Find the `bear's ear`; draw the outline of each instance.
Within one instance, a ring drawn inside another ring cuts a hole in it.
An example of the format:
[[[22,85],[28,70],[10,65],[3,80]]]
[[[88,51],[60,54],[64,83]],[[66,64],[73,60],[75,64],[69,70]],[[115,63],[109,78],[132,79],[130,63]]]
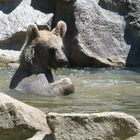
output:
[[[51,32],[55,34],[59,35],[63,38],[64,37],[67,30],[67,26],[65,22],[63,21],[59,21],[57,24],[57,25]]]
[[[36,24],[32,24],[28,26],[27,31],[27,36],[29,40],[33,40],[34,39],[39,35],[39,31],[37,25]]]

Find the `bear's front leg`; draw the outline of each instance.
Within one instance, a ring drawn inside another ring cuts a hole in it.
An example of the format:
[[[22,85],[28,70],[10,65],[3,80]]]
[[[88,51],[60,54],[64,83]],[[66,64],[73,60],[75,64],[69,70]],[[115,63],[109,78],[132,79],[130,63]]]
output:
[[[68,94],[74,93],[74,86],[70,78],[64,78],[60,80],[55,82],[48,85],[48,92],[49,94],[54,96],[55,95],[70,95]]]

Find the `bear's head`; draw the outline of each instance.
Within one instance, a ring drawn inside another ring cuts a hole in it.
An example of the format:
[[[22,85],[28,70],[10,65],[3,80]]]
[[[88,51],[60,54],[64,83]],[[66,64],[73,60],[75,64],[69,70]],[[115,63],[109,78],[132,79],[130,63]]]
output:
[[[63,51],[64,47],[63,42],[63,38],[65,35],[67,28],[65,22],[61,21],[59,21],[54,29],[50,31],[48,30],[39,30],[37,26],[35,24],[31,25],[28,26],[27,31],[27,35],[26,40],[23,47],[21,51],[20,61],[21,65],[28,65],[26,64],[33,65],[38,65],[42,67],[42,68],[55,69],[63,67],[66,65],[67,65],[68,61]]]

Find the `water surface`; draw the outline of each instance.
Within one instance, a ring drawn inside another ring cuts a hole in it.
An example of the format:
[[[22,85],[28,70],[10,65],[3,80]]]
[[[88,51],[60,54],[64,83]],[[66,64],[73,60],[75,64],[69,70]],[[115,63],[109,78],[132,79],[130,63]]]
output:
[[[140,121],[140,69],[100,69],[86,68],[84,69],[62,69],[54,72],[54,76],[56,80],[66,77],[70,77],[75,85],[75,93],[68,96],[51,97],[37,96],[28,94],[24,94],[16,91],[10,90],[8,88],[10,80],[15,70],[0,70],[0,89],[4,92],[17,99],[34,106],[40,109],[46,113],[49,112],[55,112],[62,113],[67,112],[90,113],[108,111],[125,112],[134,116]]]

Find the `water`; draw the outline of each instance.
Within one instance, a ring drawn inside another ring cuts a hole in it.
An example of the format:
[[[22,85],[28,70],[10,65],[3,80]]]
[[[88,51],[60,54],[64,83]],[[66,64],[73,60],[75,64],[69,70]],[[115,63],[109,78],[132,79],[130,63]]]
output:
[[[40,109],[46,113],[51,112],[66,113],[71,112],[86,113],[90,113],[107,111],[111,111],[124,112],[134,116],[140,121],[140,69],[100,69],[86,68],[84,69],[62,69],[54,72],[55,79],[58,79],[66,77],[70,77],[75,85],[75,93],[68,96],[52,97],[37,96],[25,94],[8,89],[9,83],[14,71],[6,70],[0,70],[0,89],[4,92],[13,97],[26,103],[34,106]]]

